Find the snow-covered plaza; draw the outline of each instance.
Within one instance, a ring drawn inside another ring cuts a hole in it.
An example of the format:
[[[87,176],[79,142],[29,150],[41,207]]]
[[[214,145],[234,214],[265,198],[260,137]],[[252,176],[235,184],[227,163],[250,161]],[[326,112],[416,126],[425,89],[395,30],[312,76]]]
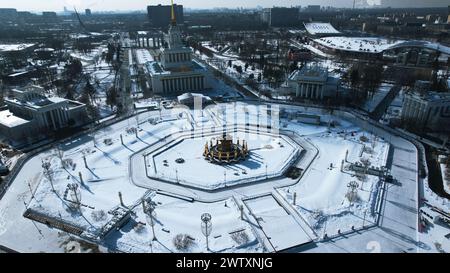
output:
[[[181,107],[168,110],[144,112],[91,133],[65,142],[30,158],[19,173],[0,205],[0,242],[7,244],[15,240],[24,240],[24,251],[63,252],[68,234],[100,245],[110,251],[125,252],[207,252],[205,237],[202,233],[200,216],[205,212],[211,215],[212,231],[209,237],[209,250],[216,252],[265,252],[278,251],[339,235],[375,225],[380,205],[381,189],[384,183],[376,171],[384,170],[390,147],[387,141],[360,128],[347,119],[320,109],[289,106],[235,103],[214,105],[202,110],[191,110]],[[206,143],[220,137],[224,132],[237,140],[245,140],[249,147],[249,157],[242,161],[228,164],[217,164],[207,161],[202,155]],[[320,117],[320,123],[308,124],[296,117],[306,113]],[[60,244],[44,244],[33,237],[37,229],[41,239],[58,241]],[[145,203],[152,204],[153,214],[144,213]],[[9,220],[20,214],[25,216],[16,221]],[[15,239],[18,233],[27,235]]]
[[[302,148],[287,136],[279,135],[271,135],[260,132],[247,130],[237,131],[228,134],[235,139],[243,141],[247,140],[250,150],[249,158],[235,164],[215,164],[208,161],[203,158],[202,154],[205,143],[214,142],[220,138],[221,133],[210,132],[201,134],[197,136],[193,135],[177,138],[158,149],[154,149],[146,155],[147,163],[147,176],[169,182],[210,190],[264,180],[281,176],[287,169],[296,160]],[[177,163],[177,159],[183,162]]]

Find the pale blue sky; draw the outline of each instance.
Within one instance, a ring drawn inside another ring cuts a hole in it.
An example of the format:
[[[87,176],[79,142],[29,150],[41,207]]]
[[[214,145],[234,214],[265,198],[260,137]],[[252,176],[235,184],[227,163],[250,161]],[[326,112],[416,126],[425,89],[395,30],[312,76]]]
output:
[[[113,10],[145,10],[146,5],[165,4],[169,4],[171,0],[79,0],[0,0],[0,7],[5,8],[14,8],[25,11],[41,11],[45,10],[62,11],[64,6],[71,8],[74,6],[81,10],[86,8],[90,8],[94,11]],[[316,4],[328,6],[347,7],[351,7],[354,0],[175,0],[176,3],[182,4],[188,8],[201,8],[224,7],[255,7],[258,5],[265,7],[278,6],[295,6],[299,5],[304,6],[312,4]],[[380,3],[380,1],[387,1],[397,6],[402,5],[406,7],[415,7],[425,3],[435,6],[446,6],[450,1],[446,0],[357,0],[357,2],[366,1],[370,3]]]

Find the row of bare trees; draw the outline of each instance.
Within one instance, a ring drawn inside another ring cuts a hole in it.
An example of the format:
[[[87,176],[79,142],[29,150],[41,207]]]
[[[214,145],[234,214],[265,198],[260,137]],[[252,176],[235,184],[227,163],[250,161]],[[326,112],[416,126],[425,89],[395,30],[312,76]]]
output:
[[[350,88],[352,95],[352,99],[354,103],[360,103],[364,101],[369,98],[373,97],[382,82],[383,74],[384,69],[382,63],[367,63],[359,62],[353,64],[344,74],[342,78],[344,84],[345,84]]]

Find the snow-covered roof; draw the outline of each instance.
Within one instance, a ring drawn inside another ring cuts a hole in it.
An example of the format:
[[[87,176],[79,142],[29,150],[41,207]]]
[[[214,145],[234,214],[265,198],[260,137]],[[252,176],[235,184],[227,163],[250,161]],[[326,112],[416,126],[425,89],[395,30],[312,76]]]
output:
[[[13,89],[14,98],[8,98],[4,101],[10,104],[18,105],[34,109],[41,109],[61,103],[68,102],[68,100],[60,97],[47,97],[43,95],[38,91],[40,87],[36,86],[31,86],[27,90],[23,90]]]
[[[450,47],[442,45],[442,44],[434,42],[427,41],[413,40],[411,41],[403,41],[393,46],[393,48],[404,47],[421,47],[426,48],[432,50],[438,51],[445,54],[450,55]]]
[[[340,32],[333,27],[330,23],[305,23],[304,25],[308,33],[312,34],[310,35],[325,34],[340,34]]]
[[[204,71],[207,69],[203,65],[195,60],[190,61],[190,66],[181,67],[185,70],[182,70],[176,71],[176,69],[166,70],[162,67],[160,63],[155,61],[145,62],[145,66],[148,72],[152,75],[157,75],[155,74],[162,75],[167,75],[186,72],[199,71]]]
[[[374,53],[378,53],[388,49],[395,45],[402,43],[404,41],[395,41],[382,38],[364,37],[340,37],[335,36],[333,37],[327,37],[315,39],[314,41],[326,47],[340,50],[349,51],[359,52]]]
[[[140,49],[136,50],[136,56],[138,64],[145,64],[145,63],[154,61],[154,59],[148,50],[144,49]]]
[[[306,65],[300,69],[295,71],[290,75],[290,79],[292,80],[299,81],[311,81],[326,82],[328,77],[328,71],[324,68],[318,65]]]
[[[36,52],[52,52],[56,51],[52,48],[39,48],[34,51]]]
[[[19,51],[24,50],[31,47],[35,46],[35,44],[27,44],[23,43],[25,44],[0,44],[0,52],[4,52]]]
[[[170,72],[163,69],[159,63],[154,61],[146,63],[146,67],[148,71],[151,75],[160,74],[170,74]]]
[[[70,38],[73,39],[78,39],[87,38],[91,36],[84,34],[70,34]]]
[[[211,98],[202,94],[198,93],[185,93],[177,97],[178,101],[181,102],[189,100],[196,98],[194,97],[200,98],[207,101],[211,100]]]
[[[29,121],[16,116],[8,110],[3,110],[5,111],[0,111],[0,122],[2,125],[10,128],[22,125],[31,122]]]

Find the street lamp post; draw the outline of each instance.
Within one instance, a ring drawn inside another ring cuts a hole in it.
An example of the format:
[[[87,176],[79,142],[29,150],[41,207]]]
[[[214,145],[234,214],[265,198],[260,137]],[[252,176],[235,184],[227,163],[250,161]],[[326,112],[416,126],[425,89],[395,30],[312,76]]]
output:
[[[208,238],[211,233],[212,229],[211,218],[212,218],[210,214],[208,213],[203,213],[201,216],[201,222],[202,220],[201,227],[202,233],[203,233],[206,239],[206,245],[208,251],[209,249],[209,245]]]
[[[351,195],[349,195],[349,197],[350,205],[351,205],[354,198],[355,198],[355,194],[358,187],[359,186],[357,182],[356,181],[352,181],[348,183],[347,187],[351,189],[350,190]]]
[[[156,216],[155,209],[156,205],[151,199],[147,201],[148,206],[143,205],[144,209],[144,213],[146,214],[147,223],[148,222],[152,229],[152,234],[153,236],[152,241],[158,240],[156,238],[154,227],[155,224],[154,219]],[[144,199],[143,202],[145,202]]]

